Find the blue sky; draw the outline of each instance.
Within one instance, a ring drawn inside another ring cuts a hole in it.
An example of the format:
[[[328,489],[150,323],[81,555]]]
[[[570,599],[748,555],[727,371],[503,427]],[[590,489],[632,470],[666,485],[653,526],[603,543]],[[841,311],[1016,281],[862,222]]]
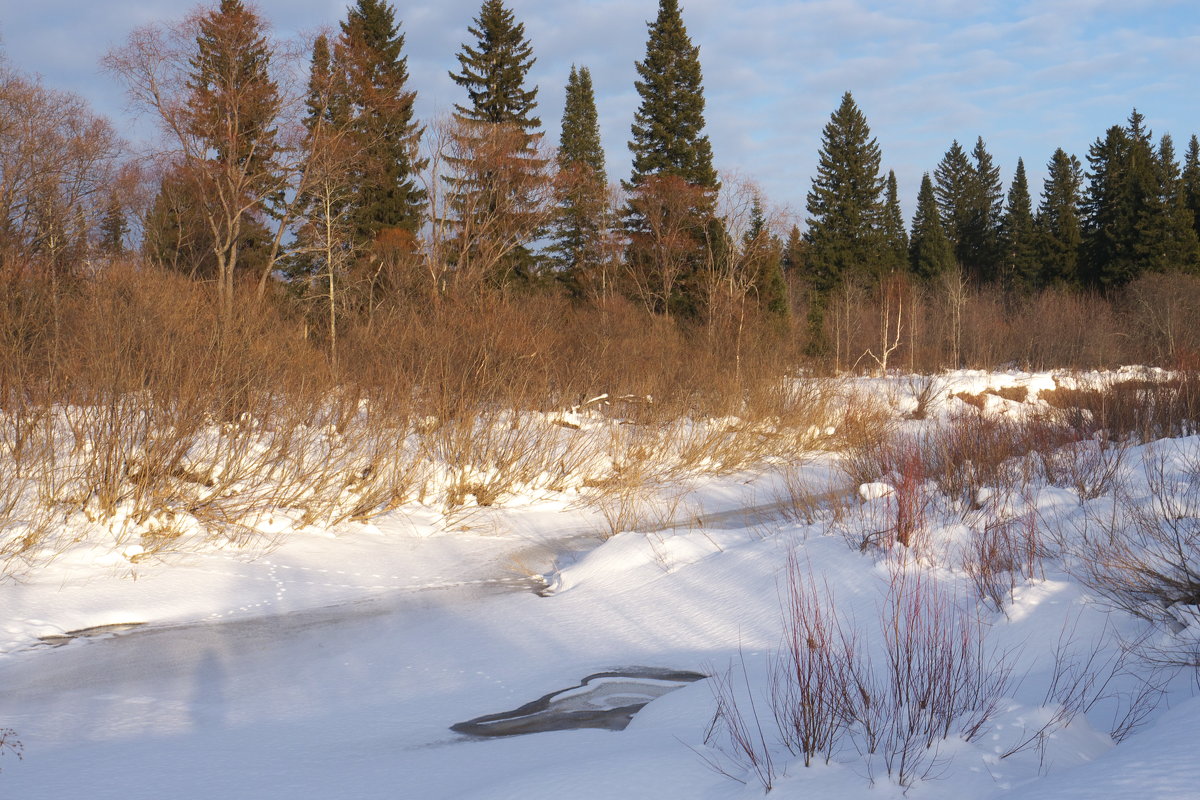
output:
[[[802,215],[824,124],[845,90],[852,90],[882,148],[884,167],[896,170],[905,214],[911,217],[921,173],[932,170],[954,138],[969,148],[982,134],[1008,183],[1019,156],[1024,158],[1036,196],[1052,150],[1060,146],[1083,159],[1089,144],[1138,106],[1156,136],[1169,131],[1180,153],[1200,126],[1200,4],[1192,0],[792,0],[682,0],[684,18],[693,41],[700,46],[705,79],[708,127],[718,168],[756,180],[771,201]],[[509,5],[524,24],[538,60],[529,78],[539,86],[539,111],[551,140],[557,141],[564,83],[572,63],[591,67],[611,180],[627,177],[631,164],[626,144],[636,103],[634,62],[644,55],[647,22],[657,14],[656,0],[510,0]],[[0,42],[12,66],[42,75],[49,86],[77,92],[124,128],[122,91],[98,67],[99,58],[138,25],[181,17],[195,3],[161,0],[0,0]],[[397,2],[420,116],[427,119],[446,112],[465,95],[446,75],[481,1]],[[258,0],[257,6],[282,38],[338,23],[349,0]]]

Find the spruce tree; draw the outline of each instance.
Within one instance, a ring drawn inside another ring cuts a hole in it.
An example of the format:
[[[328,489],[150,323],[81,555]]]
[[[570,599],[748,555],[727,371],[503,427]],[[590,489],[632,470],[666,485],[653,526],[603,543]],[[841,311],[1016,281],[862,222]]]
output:
[[[1148,213],[1142,223],[1140,244],[1145,269],[1162,272],[1173,271],[1194,272],[1200,255],[1200,246],[1193,225],[1194,218],[1188,206],[1171,135],[1163,134],[1155,156],[1154,171],[1157,182],[1157,191],[1148,206]]]
[[[631,190],[641,185],[648,175],[679,177],[691,185],[715,190],[718,186],[709,139],[703,132],[705,103],[698,47],[692,44],[683,22],[677,0],[660,0],[657,19],[650,24],[645,59],[635,64],[639,79],[634,83],[641,101],[632,126],[633,139],[628,143],[633,156],[633,173],[625,187]]]
[[[314,41],[305,96],[305,166],[304,191],[298,199],[296,252],[287,259],[285,271],[290,279],[313,276],[322,270],[317,253],[317,232],[328,229],[331,218],[343,218],[348,204],[348,191],[339,193],[336,204],[323,202],[321,187],[313,184],[325,184],[328,177],[330,152],[325,147],[326,142],[345,132],[347,128],[346,94],[341,72],[335,68],[333,50],[327,35],[319,34]]]
[[[1086,271],[1091,284],[1105,290],[1119,287],[1134,279],[1144,270],[1159,263],[1157,255],[1164,244],[1161,233],[1160,169],[1143,116],[1134,109],[1126,127],[1112,126],[1103,139],[1098,139],[1089,150],[1089,184],[1083,204]]]
[[[633,159],[631,179],[622,183],[631,196],[625,211],[625,227],[631,241],[626,256],[631,283],[653,309],[694,319],[701,314],[704,297],[703,272],[725,263],[728,235],[714,215],[715,198],[719,183],[712,161],[711,145],[704,131],[704,97],[698,47],[691,43],[676,0],[660,0],[657,18],[649,23],[645,59],[634,64],[639,78],[634,84],[641,100],[631,129],[633,137],[629,144]]]
[[[1037,239],[1037,255],[1040,265],[1037,286],[1058,285],[1079,286],[1083,281],[1079,261],[1082,238],[1080,215],[1080,194],[1083,182],[1082,168],[1078,159],[1057,148],[1048,164],[1046,178],[1036,219]]]
[[[955,139],[935,169],[934,176],[934,189],[944,233],[957,257],[961,243],[967,241],[970,222],[970,197],[972,177],[972,169],[966,153]]]
[[[600,139],[600,131],[590,70],[586,66],[577,69],[573,64],[567,84],[558,157],[559,167],[572,166],[584,168],[597,182],[606,183],[605,158]]]
[[[960,233],[957,251],[958,258],[970,274],[983,281],[991,281],[997,277],[999,254],[999,231],[1003,206],[1003,193],[999,176],[999,169],[988,152],[983,139],[979,137],[972,152],[973,163],[968,174],[967,191],[966,227]]]
[[[408,89],[407,58],[402,55],[405,39],[396,20],[393,6],[384,0],[357,0],[343,21],[333,60],[346,95],[330,104],[332,116],[345,115],[356,154],[352,168],[354,192],[350,214],[357,245],[368,243],[386,228],[408,231],[414,242],[424,214],[426,192],[420,187],[417,174],[427,163],[417,155],[422,129],[414,118],[415,91]]]
[[[1088,186],[1081,204],[1083,223],[1085,266],[1084,272],[1087,282],[1093,286],[1106,287],[1122,284],[1132,278],[1135,272],[1131,241],[1134,218],[1125,171],[1130,145],[1129,137],[1122,126],[1111,126],[1103,138],[1095,140],[1088,152]]]
[[[164,200],[166,207],[181,201],[185,206],[175,218],[188,227],[179,229],[181,243],[204,239],[212,255],[211,263],[221,304],[221,336],[225,336],[232,319],[235,275],[250,267],[258,273],[260,288],[271,270],[251,262],[252,242],[266,232],[264,221],[284,204],[284,182],[279,161],[281,149],[276,123],[283,102],[270,68],[272,52],[264,20],[239,0],[221,0],[217,7],[196,18],[196,49],[188,62],[189,70],[180,120],[187,136],[202,146],[183,150],[183,162],[174,177],[182,179],[183,190]],[[272,261],[271,248],[266,247],[265,261]]]
[[[142,253],[149,260],[162,268],[206,281],[215,281],[221,276],[216,254],[218,247],[210,225],[210,217],[204,206],[206,200],[200,193],[202,187],[183,169],[176,167],[168,170],[160,181],[159,190],[143,220]],[[237,240],[237,270],[255,273],[264,268],[269,257],[271,235],[259,218],[248,216],[240,221]]]
[[[99,230],[100,237],[98,243],[100,251],[106,255],[113,257],[118,257],[125,254],[125,241],[129,232],[129,228],[124,210],[115,197],[110,199],[100,223]]]
[[[1193,228],[1200,237],[1200,140],[1194,133],[1190,138],[1185,158],[1181,179],[1181,190],[1185,205],[1192,215]]]
[[[850,92],[846,92],[823,131],[816,176],[807,197],[808,225],[807,240],[810,246],[810,277],[819,293],[829,293],[845,280],[863,280],[876,276],[885,256],[878,231],[881,226],[882,210],[880,196],[886,184],[879,174],[881,155],[879,145],[871,135],[867,120],[855,103]]]
[[[877,141],[872,137],[865,117],[848,90],[823,130],[817,173],[807,197],[807,241],[809,245],[806,274],[813,292],[808,318],[810,355],[823,355],[828,349],[824,331],[824,311],[831,293],[846,281],[864,283],[877,278],[885,257],[882,238],[879,234],[883,209],[879,199],[885,184],[879,174],[881,155]]]
[[[341,76],[335,68],[333,52],[328,36],[320,33],[314,41],[305,96],[306,113],[304,123],[306,130],[311,132],[320,124],[324,123],[345,125],[348,117],[346,90]]]
[[[467,30],[476,40],[476,45],[463,44],[457,56],[461,72],[450,74],[452,81],[467,89],[470,105],[455,104],[455,113],[459,118],[479,123],[515,125],[534,138],[542,120],[535,116],[537,87],[525,88],[528,71],[536,61],[532,54],[532,45],[525,37],[524,24],[516,22],[513,12],[500,0],[485,0],[478,16]]]
[[[908,254],[909,242],[898,197],[897,183],[894,171],[889,170],[886,183],[884,204],[882,214],[881,233],[883,240],[883,257],[882,272],[886,273],[907,270],[909,258]]]
[[[1018,163],[1007,197],[1007,201],[1002,220],[1000,237],[1001,253],[1000,267],[1001,277],[1008,286],[1028,291],[1034,288],[1039,282],[1039,267],[1035,245],[1035,229],[1031,198],[1023,159],[1018,159]]]
[[[568,79],[557,160],[558,176],[555,191],[558,209],[553,226],[554,243],[548,250],[562,278],[577,295],[585,275],[600,266],[605,258],[604,237],[609,226],[607,178],[591,75],[587,67],[577,68],[573,65]]]
[[[915,214],[912,223],[909,250],[909,261],[912,272],[921,279],[930,281],[956,268],[952,247],[945,234],[941,219],[941,215],[934,186],[929,174],[925,173],[922,177]]]
[[[1165,266],[1160,257],[1167,244],[1162,217],[1163,209],[1161,166],[1154,150],[1151,131],[1144,127],[1144,117],[1134,108],[1128,121],[1127,130],[1130,145],[1125,166],[1128,185],[1127,200],[1131,206],[1132,228],[1129,234],[1134,265],[1131,279],[1149,269],[1162,270]]]
[[[537,271],[536,259],[526,246],[542,233],[536,222],[539,189],[544,185],[546,160],[537,157],[541,120],[535,115],[537,87],[526,88],[526,77],[535,60],[523,23],[517,22],[512,11],[500,0],[485,0],[468,31],[476,42],[462,45],[457,57],[461,71],[449,73],[452,80],[467,90],[469,104],[455,104],[457,148],[462,155],[447,158],[457,173],[447,179],[460,233],[467,237],[458,250],[459,270],[466,266],[461,260],[478,259],[490,273],[493,282],[532,281]]]
[[[805,256],[806,244],[798,226],[793,224],[783,245],[781,265],[786,274],[801,272],[805,266]]]
[[[760,198],[755,196],[752,203],[750,222],[742,241],[743,256],[751,275],[751,289],[760,309],[778,321],[785,322],[790,314],[787,287],[782,268],[782,255],[778,241],[771,235]]]
[[[313,320],[326,325],[332,366],[336,371],[338,310],[346,305],[346,290],[352,286],[371,296],[379,289],[383,276],[395,276],[395,270],[382,270],[363,263],[366,280],[346,280],[347,274],[373,241],[388,227],[364,225],[363,197],[379,190],[379,184],[371,179],[383,173],[367,169],[371,149],[363,145],[362,128],[353,115],[362,111],[349,90],[345,43],[331,43],[324,33],[314,40],[306,92],[303,193],[297,199],[296,251],[287,259],[286,272],[293,281],[292,287],[310,299],[318,298],[325,311]],[[403,243],[407,250],[415,245],[411,238]]]
[[[183,117],[190,132],[205,143],[214,154],[211,159],[224,172],[236,175],[232,180],[251,185],[239,187],[241,194],[252,194],[255,188],[271,183],[274,161],[280,149],[275,122],[281,103],[278,86],[269,73],[270,53],[263,22],[239,0],[220,0],[217,9],[202,16],[198,24],[197,51],[189,60],[191,70],[187,86],[189,94]]]

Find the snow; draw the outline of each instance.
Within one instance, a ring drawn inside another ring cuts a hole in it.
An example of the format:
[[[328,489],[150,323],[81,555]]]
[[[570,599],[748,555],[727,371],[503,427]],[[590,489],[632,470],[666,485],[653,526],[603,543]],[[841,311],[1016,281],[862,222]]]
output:
[[[843,520],[788,521],[773,505],[785,484],[781,467],[722,477],[698,477],[645,499],[656,523],[614,533],[604,516],[571,494],[538,490],[448,518],[433,506],[407,505],[372,521],[284,534],[272,550],[212,548],[158,556],[127,542],[82,542],[39,568],[0,584],[0,727],[13,727],[24,746],[24,759],[0,754],[0,798],[398,798],[743,798],[764,796],[762,784],[705,740],[716,704],[712,679],[685,684],[648,702],[623,732],[587,729],[483,739],[452,733],[451,724],[519,707],[601,672],[641,666],[728,676],[738,694],[755,700],[769,741],[768,668],[780,648],[789,552],[873,653],[882,645],[881,615],[897,571],[924,575],[980,619],[990,650],[1011,660],[1012,678],[987,731],[970,743],[954,735],[937,746],[935,769],[906,791],[875,762],[846,748],[809,768],[774,741],[774,798],[1061,798],[1194,797],[1200,782],[1200,700],[1192,697],[1195,674],[1160,675],[1164,698],[1139,730],[1117,745],[1108,733],[1150,666],[1119,659],[1124,643],[1155,633],[1146,622],[1104,607],[1065,571],[1063,557],[1044,558],[1040,574],[1018,579],[1001,609],[977,601],[956,557],[977,525],[974,517],[934,504],[926,553],[915,559],[895,548],[860,551],[846,528],[866,529],[887,515],[897,489],[887,482],[846,485],[835,453],[814,453],[799,475],[815,496],[842,490],[850,509]],[[987,413],[1020,414],[1046,389],[1085,377],[963,371],[935,377],[928,420],[903,425],[931,425],[964,406],[954,395],[1021,384],[1032,392],[1026,405],[988,394]],[[1049,728],[1041,746],[1002,756],[1053,718],[1057,705],[1048,695],[1058,651],[1107,669],[1107,688],[1086,713]],[[1030,497],[1039,516],[1062,531],[1081,530],[1111,500],[1083,500],[1072,489],[1042,485]],[[911,378],[856,379],[862,389],[889,399],[899,421],[917,407]],[[1136,446],[1124,457],[1132,494],[1146,496],[1145,478],[1136,469],[1149,447]],[[1200,438],[1153,444],[1180,471]],[[980,513],[1005,499],[985,492]],[[560,415],[565,423],[587,424],[574,413]],[[710,768],[720,763],[740,782]]]

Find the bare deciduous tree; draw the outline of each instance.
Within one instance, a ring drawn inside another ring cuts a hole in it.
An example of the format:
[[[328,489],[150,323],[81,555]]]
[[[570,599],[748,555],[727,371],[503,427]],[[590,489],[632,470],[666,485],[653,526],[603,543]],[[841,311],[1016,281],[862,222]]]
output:
[[[41,257],[55,281],[87,255],[89,239],[105,209],[104,193],[118,173],[124,146],[107,120],[93,113],[82,99],[73,94],[46,89],[39,82],[0,66],[0,254]]]
[[[676,175],[649,175],[632,191],[628,207],[641,224],[629,232],[626,277],[630,294],[649,310],[669,316],[688,301],[684,294],[693,295],[698,287],[684,285],[695,281],[697,269],[705,259],[704,249],[706,224],[711,216],[712,191],[705,187],[691,184]]]
[[[295,181],[301,170],[296,94],[285,91],[273,71],[286,56],[283,47],[269,38],[266,23],[238,0],[221,0],[216,8],[196,11],[175,25],[150,25],[133,31],[125,45],[110,51],[103,64],[124,82],[135,107],[156,118],[164,136],[156,155],[171,164],[198,207],[216,263],[216,277],[224,322],[232,318],[234,282],[239,269],[239,250],[247,227],[273,219],[275,223],[268,254],[256,281],[260,298],[282,252],[281,242],[295,209],[284,199],[295,195]]]

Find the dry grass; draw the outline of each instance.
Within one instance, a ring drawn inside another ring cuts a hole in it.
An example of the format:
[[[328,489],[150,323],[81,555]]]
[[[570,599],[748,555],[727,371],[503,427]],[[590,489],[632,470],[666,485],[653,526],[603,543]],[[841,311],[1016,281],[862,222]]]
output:
[[[1200,375],[1189,370],[1151,379],[1132,379],[1114,378],[1092,386],[1059,387],[1040,393],[1039,397],[1053,408],[1060,423],[1076,429],[1083,433],[1105,432],[1111,438],[1121,440],[1132,438],[1142,441],[1191,435],[1200,429]]]
[[[730,473],[765,462],[786,463],[830,439],[828,432],[850,417],[833,382],[789,377],[785,367],[796,362],[793,346],[773,329],[746,319],[736,345],[715,329],[685,330],[617,300],[578,308],[557,297],[487,294],[396,303],[344,321],[336,376],[329,368],[325,342],[309,338],[309,321],[283,297],[263,306],[246,297],[221,335],[208,323],[218,317],[208,287],[175,276],[119,266],[97,276],[76,293],[52,296],[38,281],[13,279],[0,306],[0,555],[12,570],[25,568],[73,543],[58,536],[64,520],[83,519],[71,535],[97,533],[156,552],[190,548],[212,538],[240,544],[263,543],[293,527],[365,519],[413,500],[453,507],[495,504],[518,492],[589,487],[589,496],[623,498],[699,473]]]
[[[157,551],[191,547],[204,540],[260,541],[265,531],[364,519],[415,500],[452,507],[496,504],[522,491],[586,489],[589,499],[634,509],[640,496],[699,473],[726,474],[760,465],[796,463],[815,448],[848,451],[847,470],[857,481],[920,474],[967,509],[981,488],[1010,484],[1021,477],[1012,456],[1037,451],[1045,474],[1089,497],[1103,491],[1120,464],[1114,442],[1194,431],[1200,397],[1194,373],[1178,373],[1166,380],[1044,393],[1054,407],[1039,432],[968,413],[911,446],[891,445],[894,416],[883,401],[856,396],[837,380],[794,377],[801,342],[779,334],[777,324],[751,316],[739,320],[735,337],[718,323],[681,325],[616,298],[579,306],[549,294],[486,291],[410,298],[398,293],[341,322],[336,363],[307,307],[281,294],[261,304],[242,293],[222,331],[211,287],[152,270],[118,265],[53,291],[35,269],[0,271],[0,556],[19,567],[71,543],[56,538],[64,523],[82,518],[95,531]],[[912,378],[917,417],[925,416],[937,385],[932,378]],[[899,338],[912,366],[922,345],[912,330]],[[955,333],[957,351],[989,338],[966,330]],[[1091,439],[1100,430],[1109,438],[1054,455],[1065,442]],[[855,348],[853,325],[842,331],[844,354]],[[898,457],[915,446],[921,456],[902,469]],[[933,309],[945,300],[930,295],[919,302]],[[897,537],[910,536],[898,510]],[[922,335],[943,336],[930,324]],[[1172,353],[1186,350],[1177,335]],[[1079,313],[1096,309],[1080,300]]]

